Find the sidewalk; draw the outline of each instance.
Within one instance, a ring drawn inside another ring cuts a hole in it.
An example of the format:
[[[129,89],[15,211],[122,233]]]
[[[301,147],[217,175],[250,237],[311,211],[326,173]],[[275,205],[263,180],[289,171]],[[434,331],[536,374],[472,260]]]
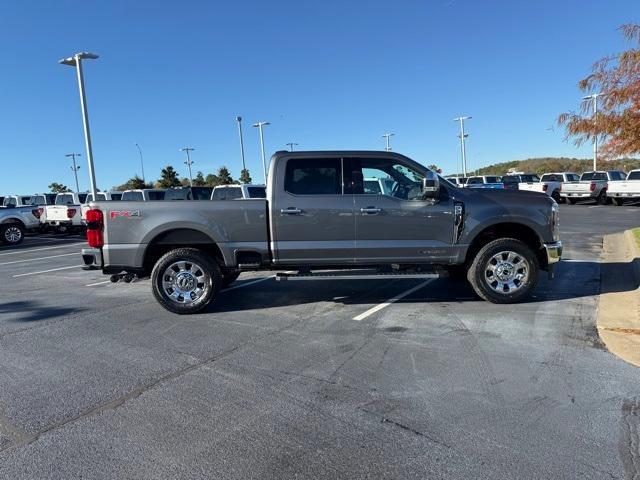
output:
[[[629,230],[623,233],[609,235],[605,236],[602,255],[601,284],[601,292],[598,310],[597,324],[599,335],[610,351],[629,363],[640,367],[640,250],[632,232]]]

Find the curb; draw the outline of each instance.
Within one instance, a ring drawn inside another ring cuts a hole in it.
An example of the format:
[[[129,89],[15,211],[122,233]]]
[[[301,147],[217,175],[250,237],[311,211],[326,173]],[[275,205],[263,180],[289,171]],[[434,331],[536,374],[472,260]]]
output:
[[[640,367],[640,286],[640,250],[630,229],[623,233],[608,235],[604,238],[602,259],[603,265],[601,272],[601,290],[597,314],[597,327],[599,335],[609,351],[629,363]],[[604,281],[621,286],[620,291],[613,291],[609,293],[602,293]],[[620,269],[608,269],[605,264],[620,265]],[[628,288],[631,284],[635,288]]]

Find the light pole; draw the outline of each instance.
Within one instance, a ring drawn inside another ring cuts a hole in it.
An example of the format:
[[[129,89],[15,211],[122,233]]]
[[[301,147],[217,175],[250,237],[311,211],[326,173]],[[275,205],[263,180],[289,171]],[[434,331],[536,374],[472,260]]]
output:
[[[384,138],[385,138],[385,142],[386,146],[385,147],[385,151],[391,151],[390,141],[390,137],[394,136],[396,134],[392,133],[386,133],[381,136]]]
[[[466,167],[467,169],[466,155],[465,138],[469,135],[465,133],[464,126],[464,121],[473,118],[470,116],[461,116],[452,120],[459,122],[460,126],[460,132],[459,136],[461,143],[462,165],[463,173],[463,177],[466,177]]]
[[[138,143],[134,143],[137,148],[139,152],[140,160],[141,164],[142,176],[143,182],[147,183],[146,182],[144,170],[143,155],[140,147]]]
[[[77,76],[79,88],[80,100],[83,120],[83,124],[87,157],[91,191],[93,198],[97,199],[97,191],[91,141],[87,104],[84,85],[84,81],[82,67],[82,60],[87,59],[95,59],[100,58],[96,54],[85,52],[80,52],[71,57],[65,58],[59,61],[60,64],[76,67]]]
[[[244,149],[243,137],[242,126],[242,117],[240,116],[236,116],[236,120],[238,125],[238,129],[240,145],[241,156],[242,168],[243,171],[246,170],[245,158]]]
[[[185,147],[180,149],[180,151],[186,152],[187,158],[187,160],[183,162],[188,166],[190,186],[192,186],[192,173],[191,166],[194,162],[190,160],[190,151],[194,151],[196,149],[189,147]]]
[[[603,93],[596,93],[583,97],[583,100],[592,100],[593,117],[594,126],[597,121],[597,109],[598,97],[604,95]],[[597,133],[594,133],[593,140],[593,170],[596,171],[597,169],[597,158],[598,144]]]
[[[288,142],[290,143],[285,144],[290,147],[290,151],[294,151],[294,147],[299,145],[298,143],[292,142]]]
[[[265,155],[264,145],[263,126],[270,125],[270,122],[263,121],[253,124],[253,127],[257,127],[259,129],[261,148],[261,154],[263,167],[264,181],[265,185],[267,182],[267,173]]]
[[[69,153],[71,154],[66,154],[65,157],[70,157],[72,158],[73,166],[70,167],[74,173],[75,177],[76,188],[76,192],[79,192],[79,187],[77,171],[80,169],[80,166],[76,164],[75,157],[77,156],[81,156],[81,154],[79,153]]]

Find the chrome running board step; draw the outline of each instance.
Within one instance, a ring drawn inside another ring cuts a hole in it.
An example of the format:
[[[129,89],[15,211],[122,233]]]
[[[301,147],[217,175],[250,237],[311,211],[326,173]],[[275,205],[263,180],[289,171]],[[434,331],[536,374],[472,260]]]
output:
[[[439,278],[443,275],[435,271],[423,272],[409,271],[405,272],[399,271],[382,272],[374,269],[366,270],[340,270],[312,272],[300,272],[294,273],[288,272],[276,273],[276,281],[303,280],[363,280],[372,279],[370,280],[381,279],[391,280],[400,279],[420,279]]]

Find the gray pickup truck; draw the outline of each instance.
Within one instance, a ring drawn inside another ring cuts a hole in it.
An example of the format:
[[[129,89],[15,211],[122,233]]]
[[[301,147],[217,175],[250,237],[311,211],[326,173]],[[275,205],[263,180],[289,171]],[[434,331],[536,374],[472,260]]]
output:
[[[0,207],[0,243],[12,245],[16,245],[23,242],[26,231],[36,231],[40,229],[40,211],[37,207],[31,206],[21,206],[17,207]]]
[[[224,202],[144,202],[92,203],[87,216],[87,235],[89,246],[81,251],[86,269],[100,269],[114,279],[150,275],[154,296],[165,309],[180,314],[201,311],[244,270],[289,270],[275,275],[278,280],[301,280],[382,278],[413,278],[440,275],[465,276],[479,296],[494,303],[513,303],[524,299],[536,286],[540,269],[552,273],[554,263],[559,262],[563,248],[558,235],[558,205],[544,193],[497,190],[460,189],[409,158],[393,152],[360,151],[282,152],[272,156],[266,199],[242,199]],[[393,180],[390,193],[365,194],[364,180],[373,178]]]

